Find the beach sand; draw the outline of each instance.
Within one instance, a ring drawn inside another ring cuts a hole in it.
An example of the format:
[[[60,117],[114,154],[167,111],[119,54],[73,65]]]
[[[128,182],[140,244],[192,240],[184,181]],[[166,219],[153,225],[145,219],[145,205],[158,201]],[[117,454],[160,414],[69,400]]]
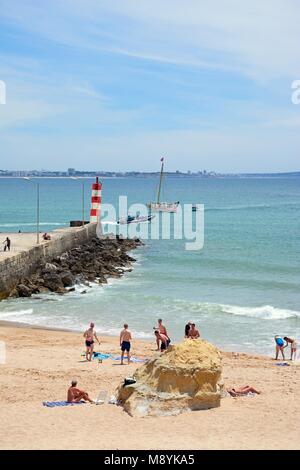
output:
[[[0,364],[0,423],[0,449],[138,449],[154,450],[165,449],[300,449],[300,368],[299,364],[293,364],[289,367],[277,367],[271,358],[233,353],[223,353],[223,378],[227,387],[249,384],[263,391],[260,396],[234,398],[226,397],[221,400],[221,407],[209,410],[185,413],[175,417],[148,418],[133,418],[126,414],[121,407],[107,404],[98,406],[89,404],[62,408],[46,408],[41,405],[44,400],[65,400],[68,386],[72,378],[77,378],[79,388],[85,389],[94,399],[100,390],[107,390],[110,396],[124,378],[132,375],[138,364],[120,366],[118,362],[109,359],[100,364],[97,360],[87,364],[81,355],[84,351],[82,334],[12,326],[8,324],[0,324],[0,340],[5,341],[7,353],[6,364]],[[133,355],[148,357],[155,354],[155,343],[134,340]],[[119,355],[118,337],[102,337],[101,352],[110,352]]]

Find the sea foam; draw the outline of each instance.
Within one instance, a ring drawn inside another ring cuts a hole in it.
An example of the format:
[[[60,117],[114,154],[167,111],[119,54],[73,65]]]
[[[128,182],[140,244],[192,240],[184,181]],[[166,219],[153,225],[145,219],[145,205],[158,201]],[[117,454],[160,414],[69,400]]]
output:
[[[268,305],[264,305],[259,307],[243,307],[228,305],[221,305],[222,310],[224,313],[228,313],[239,316],[245,316],[254,318],[258,318],[268,320],[281,320],[291,318],[300,318],[300,312],[292,310],[276,308],[276,307]]]

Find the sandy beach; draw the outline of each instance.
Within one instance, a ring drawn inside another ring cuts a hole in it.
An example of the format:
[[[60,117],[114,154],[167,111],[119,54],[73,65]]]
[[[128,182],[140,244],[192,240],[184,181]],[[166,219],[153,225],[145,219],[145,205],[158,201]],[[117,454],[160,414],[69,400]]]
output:
[[[70,379],[77,378],[79,386],[89,392],[94,399],[100,390],[107,390],[110,396],[124,377],[131,376],[138,365],[134,364],[121,366],[119,362],[108,359],[100,363],[96,360],[88,364],[82,354],[84,350],[82,334],[78,333],[38,329],[1,323],[0,340],[6,343],[6,364],[0,364],[1,403],[0,414],[0,449],[144,449],[148,450],[171,449],[300,449],[300,433],[299,425],[300,403],[300,364],[293,364],[289,367],[278,367],[271,358],[233,353],[223,353],[223,378],[227,387],[249,384],[263,391],[260,396],[234,398],[226,397],[221,400],[221,408],[185,413],[175,417],[145,418],[133,418],[126,414],[121,407],[108,404],[98,406],[89,404],[62,408],[46,408],[41,405],[44,400],[65,400]],[[133,356],[148,357],[155,354],[155,343],[134,340]],[[100,351],[119,355],[118,337],[102,337]]]

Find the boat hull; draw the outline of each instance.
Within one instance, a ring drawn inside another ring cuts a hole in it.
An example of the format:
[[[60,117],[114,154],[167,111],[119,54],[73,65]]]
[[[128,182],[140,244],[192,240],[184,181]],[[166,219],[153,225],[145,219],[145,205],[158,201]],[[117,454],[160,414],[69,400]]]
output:
[[[149,203],[148,206],[151,211],[156,212],[169,212],[173,213],[177,212],[177,209],[179,205],[179,203],[175,202],[177,203]]]

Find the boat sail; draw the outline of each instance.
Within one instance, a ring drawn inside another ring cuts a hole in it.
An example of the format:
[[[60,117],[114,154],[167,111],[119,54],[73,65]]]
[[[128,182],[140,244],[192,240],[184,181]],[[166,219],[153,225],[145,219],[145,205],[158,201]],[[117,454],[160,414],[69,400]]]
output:
[[[156,202],[150,202],[148,205],[150,211],[163,212],[176,212],[179,205],[179,201],[173,203],[163,202],[160,201],[162,185],[164,173],[164,157],[162,157],[161,160],[161,167],[159,185]]]

